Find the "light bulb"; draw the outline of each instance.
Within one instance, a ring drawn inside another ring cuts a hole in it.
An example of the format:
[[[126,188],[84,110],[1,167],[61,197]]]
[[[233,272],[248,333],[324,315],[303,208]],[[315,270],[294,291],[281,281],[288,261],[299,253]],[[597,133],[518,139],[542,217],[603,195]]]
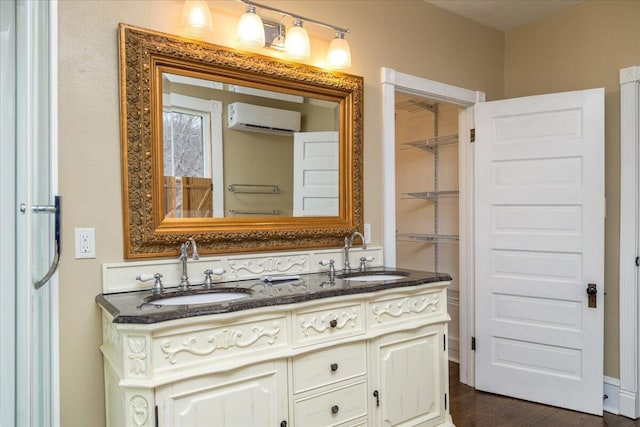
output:
[[[327,62],[331,68],[341,69],[344,68],[349,68],[351,65],[351,56],[349,44],[344,38],[344,33],[339,30],[335,37],[332,41],[329,46],[327,54]]]
[[[239,45],[247,49],[258,49],[265,46],[265,34],[262,20],[256,12],[255,6],[249,5],[246,13],[242,15],[238,23],[236,36]]]
[[[206,2],[202,0],[187,0],[183,6],[182,17],[182,25],[191,35],[198,36],[206,35],[206,33],[212,31],[212,20],[209,8]]]
[[[285,49],[287,55],[295,59],[307,59],[310,55],[310,42],[309,37],[306,31],[302,26],[302,22],[300,19],[296,19],[293,26],[286,32]]]

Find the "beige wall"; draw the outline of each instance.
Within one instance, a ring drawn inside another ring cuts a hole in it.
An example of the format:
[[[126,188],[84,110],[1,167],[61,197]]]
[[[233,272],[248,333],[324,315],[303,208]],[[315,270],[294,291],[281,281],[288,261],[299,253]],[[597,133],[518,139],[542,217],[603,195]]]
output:
[[[101,355],[98,348],[101,340],[100,313],[93,299],[101,290],[101,264],[123,261],[120,142],[117,60],[117,24],[121,22],[177,34],[182,0],[99,1],[61,0],[59,6],[60,187],[65,203],[62,238],[65,243],[60,271],[61,422],[64,427],[104,425],[104,401]],[[381,173],[381,107],[380,68],[384,66],[403,72],[471,89],[485,91],[490,99],[503,98],[504,37],[502,33],[445,12],[421,1],[349,1],[333,2],[309,0],[302,2],[266,2],[277,7],[352,29],[348,37],[353,53],[353,66],[348,72],[365,77],[365,154],[365,221],[372,224],[374,244],[381,244],[382,224]],[[208,40],[218,44],[233,45],[234,28],[243,8],[237,1],[212,1],[215,31]],[[93,260],[73,260],[73,229],[77,227],[96,227],[97,258]],[[313,42],[316,48],[327,45],[332,36],[331,32],[318,31]],[[322,59],[317,53],[308,63],[314,64]]]
[[[574,7],[532,24],[507,33],[505,39],[505,97],[513,97],[599,87],[605,87],[605,182],[606,204],[605,243],[605,375],[619,378],[619,278],[618,274],[619,250],[620,150],[620,110],[619,69],[640,64],[640,2],[634,1],[596,0]]]

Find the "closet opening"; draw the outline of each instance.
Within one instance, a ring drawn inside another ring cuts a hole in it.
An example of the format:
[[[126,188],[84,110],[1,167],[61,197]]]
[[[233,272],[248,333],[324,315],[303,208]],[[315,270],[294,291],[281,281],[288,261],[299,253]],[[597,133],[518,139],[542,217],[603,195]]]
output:
[[[415,95],[395,91],[395,193],[396,237],[395,246],[397,267],[446,273],[453,279],[448,290],[447,310],[451,316],[448,337],[449,360],[460,363],[460,280],[459,243],[460,239],[459,212],[459,116],[465,109],[460,106]]]

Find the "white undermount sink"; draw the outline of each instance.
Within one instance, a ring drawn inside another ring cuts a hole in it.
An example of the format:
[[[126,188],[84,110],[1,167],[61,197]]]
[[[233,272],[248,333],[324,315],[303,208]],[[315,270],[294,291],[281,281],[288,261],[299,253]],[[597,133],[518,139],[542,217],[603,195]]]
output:
[[[245,298],[250,296],[250,294],[243,292],[236,292],[231,291],[227,292],[203,293],[162,298],[156,300],[150,301],[151,304],[164,306],[167,305],[184,305],[207,304],[230,301]]]
[[[343,278],[344,280],[353,281],[371,282],[374,281],[386,281],[403,279],[408,276],[396,274],[364,274],[359,276],[345,277]]]

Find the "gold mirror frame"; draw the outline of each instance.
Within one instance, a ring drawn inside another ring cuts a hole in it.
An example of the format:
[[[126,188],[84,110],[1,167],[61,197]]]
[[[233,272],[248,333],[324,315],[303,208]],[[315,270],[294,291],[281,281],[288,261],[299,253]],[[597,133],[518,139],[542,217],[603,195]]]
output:
[[[144,29],[124,24],[119,24],[120,98],[124,236],[124,255],[127,259],[176,256],[180,245],[189,236],[196,240],[201,254],[213,254],[227,252],[264,251],[341,246],[345,236],[363,228],[363,77],[329,71],[258,55],[244,53],[208,43]],[[340,106],[339,215],[334,217],[174,218],[164,218],[162,182],[162,107],[161,102],[162,70],[180,70],[187,75],[202,77],[211,76],[220,81],[237,83],[262,89],[276,90],[338,102]]]

